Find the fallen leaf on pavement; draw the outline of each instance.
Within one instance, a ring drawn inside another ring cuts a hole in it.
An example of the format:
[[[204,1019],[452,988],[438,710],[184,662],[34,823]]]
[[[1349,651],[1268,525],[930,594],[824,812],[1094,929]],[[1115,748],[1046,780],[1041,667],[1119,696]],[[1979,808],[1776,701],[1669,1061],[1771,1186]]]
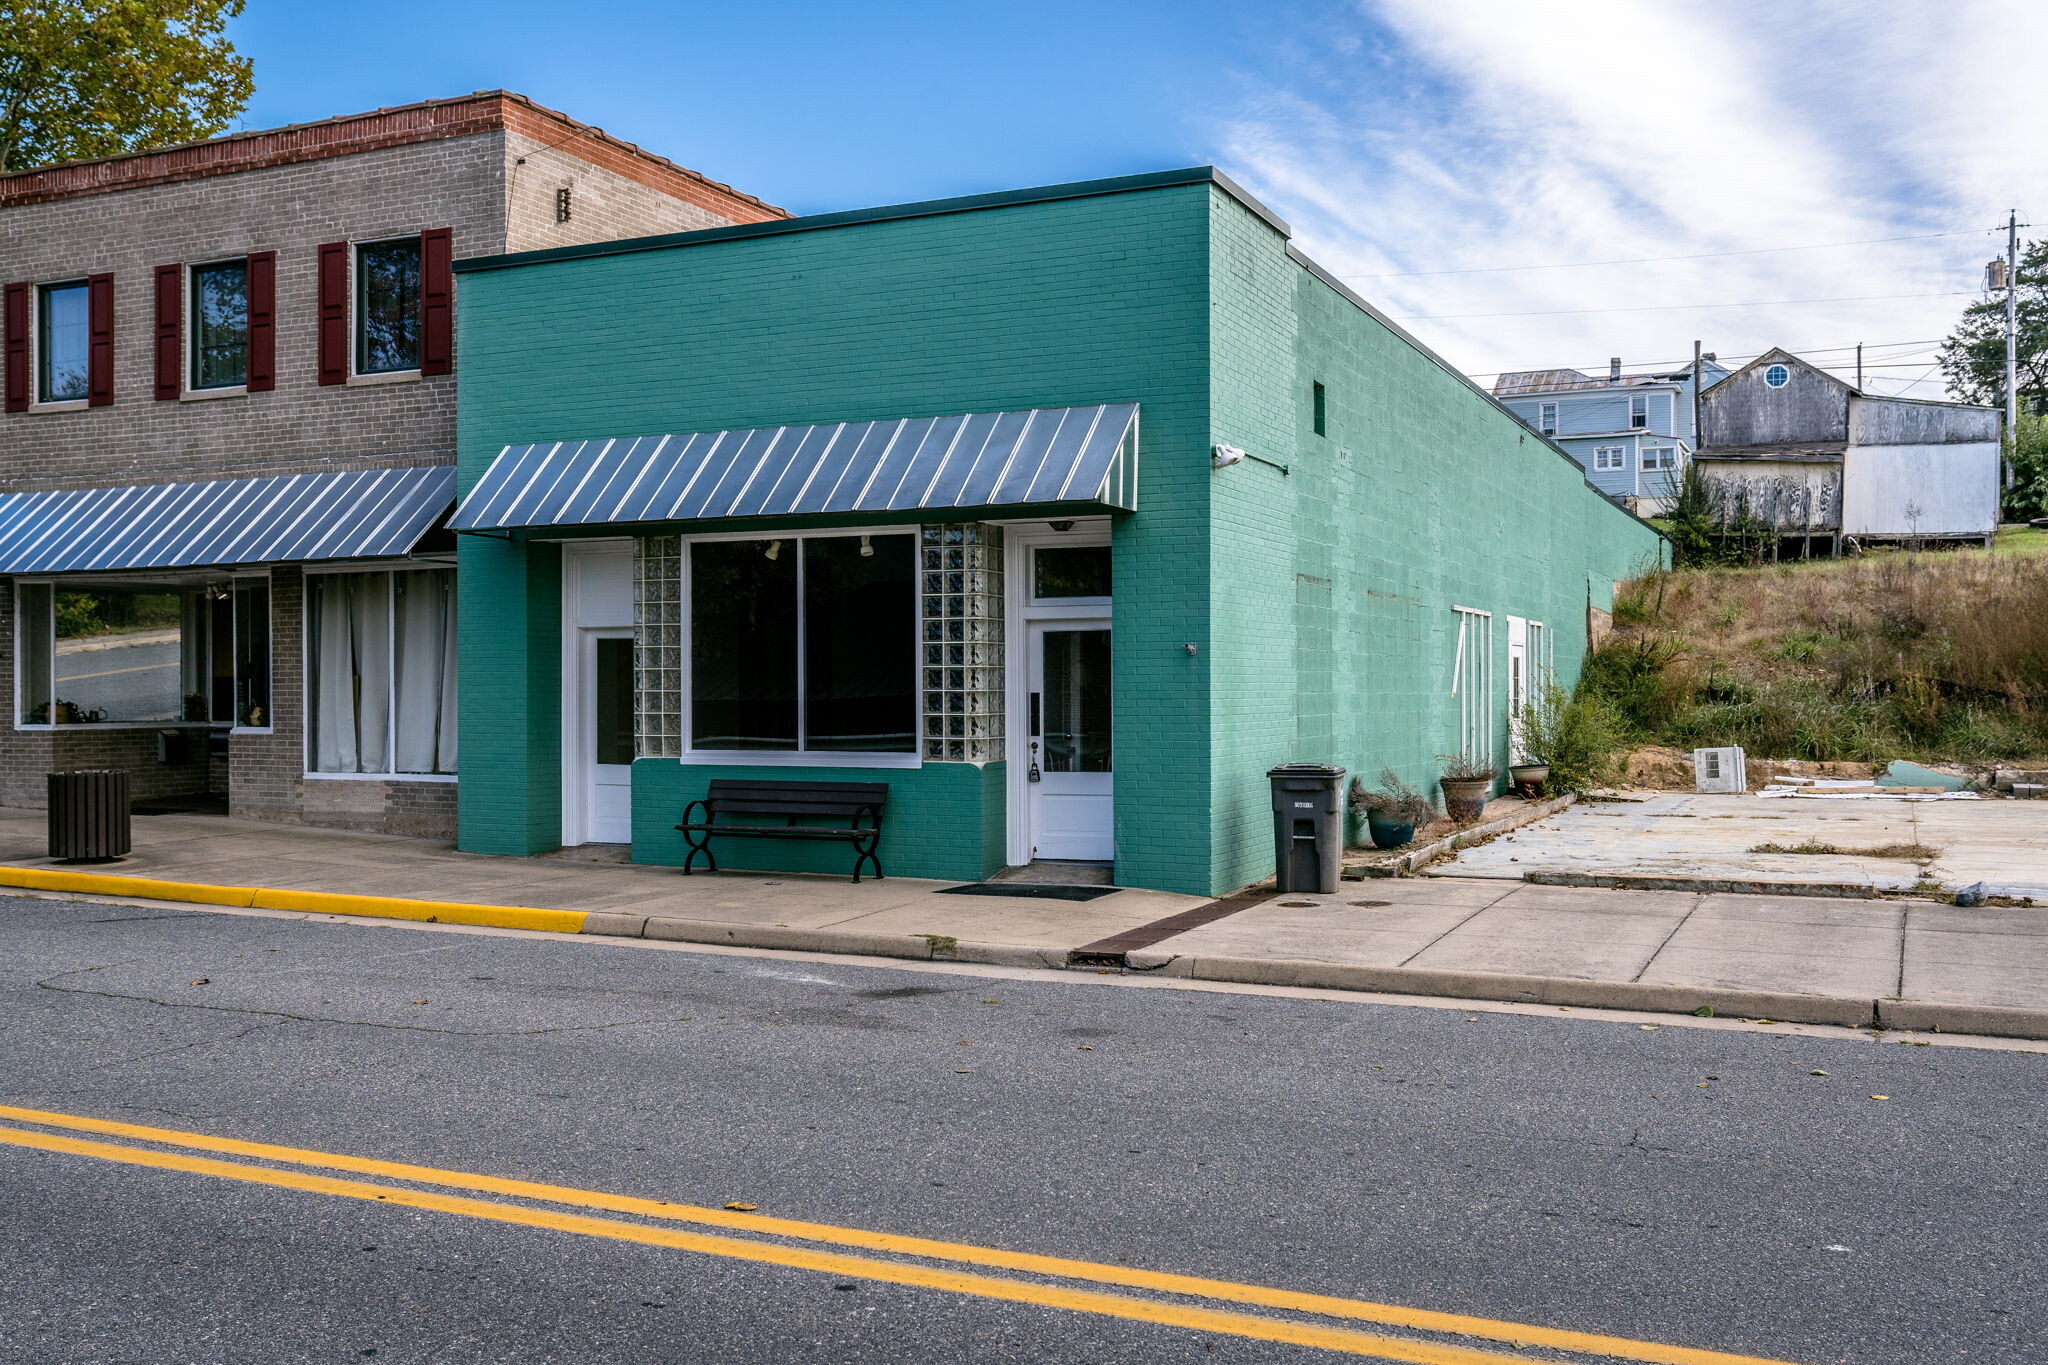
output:
[[[751,1212],[756,1210],[757,1205],[749,1202],[733,1201],[725,1204],[723,1208],[736,1211]]]
[[[1877,1094],[1873,1094],[1869,1097],[1874,1100],[1887,1100],[1891,1097],[1887,1095]]]
[[[1091,1045],[1078,1045],[1077,1050],[1095,1050]]]
[[[1661,1026],[1652,1024],[1646,1024],[1637,1026],[1644,1031],[1655,1031],[1661,1028]]]
[[[1827,1076],[1831,1074],[1824,1070],[1820,1070],[1816,1069],[1811,1071],[1810,1074],[1816,1076]]]
[[[192,986],[198,986],[210,984],[210,979],[204,978],[200,978],[187,983]]]

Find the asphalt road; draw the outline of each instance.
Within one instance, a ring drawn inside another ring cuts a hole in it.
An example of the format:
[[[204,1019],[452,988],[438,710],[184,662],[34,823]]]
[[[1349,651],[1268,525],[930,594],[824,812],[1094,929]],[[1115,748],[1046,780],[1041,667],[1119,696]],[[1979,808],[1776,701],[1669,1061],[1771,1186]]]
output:
[[[52,901],[0,900],[0,1105],[718,1207],[744,1200],[760,1213],[1796,1362],[2037,1364],[2048,1357],[2048,1279],[2041,1256],[2048,1055],[1194,991],[1121,989],[1089,980],[1023,980],[643,948],[602,941],[479,935]],[[1288,1361],[1339,1358],[1319,1349],[435,1211],[0,1142],[0,1360],[96,1362],[843,1361]],[[1512,1360],[1592,1359],[1459,1339]],[[5,1129],[59,1134],[1,1114]],[[232,1170],[283,1168],[239,1155]]]

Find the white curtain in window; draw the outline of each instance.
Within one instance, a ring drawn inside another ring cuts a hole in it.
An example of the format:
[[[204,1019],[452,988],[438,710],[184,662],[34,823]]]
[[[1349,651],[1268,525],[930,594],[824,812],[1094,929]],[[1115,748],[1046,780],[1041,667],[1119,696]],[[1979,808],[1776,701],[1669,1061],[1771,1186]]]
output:
[[[389,771],[391,674],[390,574],[324,574],[312,578],[318,602],[314,614],[316,686],[314,771],[375,773]]]
[[[401,572],[395,575],[397,682],[395,738],[395,771],[409,773],[453,773],[455,758],[455,613],[452,572],[443,570]]]

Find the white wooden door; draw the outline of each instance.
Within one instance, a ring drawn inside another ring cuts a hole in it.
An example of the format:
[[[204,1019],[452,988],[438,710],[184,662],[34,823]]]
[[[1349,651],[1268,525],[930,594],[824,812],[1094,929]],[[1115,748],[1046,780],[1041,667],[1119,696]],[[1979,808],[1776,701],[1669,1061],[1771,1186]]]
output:
[[[1033,858],[1053,860],[1108,861],[1113,858],[1113,737],[1111,717],[1110,626],[1108,620],[1060,620],[1031,623],[1028,651],[1027,740],[1030,767],[1026,785]]]
[[[1511,762],[1522,762],[1526,756],[1524,745],[1525,710],[1530,696],[1528,632],[1528,620],[1510,615],[1507,619],[1508,642],[1507,653],[1507,696]]]
[[[581,630],[583,650],[580,720],[586,771],[581,786],[584,800],[583,839],[591,843],[631,843],[631,766],[634,748],[633,631],[613,628]]]

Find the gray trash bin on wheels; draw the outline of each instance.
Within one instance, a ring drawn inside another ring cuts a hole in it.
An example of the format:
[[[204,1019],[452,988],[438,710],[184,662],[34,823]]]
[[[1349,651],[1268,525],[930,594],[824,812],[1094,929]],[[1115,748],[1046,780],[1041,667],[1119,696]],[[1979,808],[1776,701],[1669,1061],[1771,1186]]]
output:
[[[1346,771],[1343,767],[1316,763],[1290,763],[1269,770],[1274,818],[1276,881],[1279,892],[1333,894],[1338,890],[1344,841],[1343,781]]]
[[[49,857],[67,861],[106,861],[127,855],[131,848],[130,776],[127,770],[89,770],[47,774],[47,800]]]

